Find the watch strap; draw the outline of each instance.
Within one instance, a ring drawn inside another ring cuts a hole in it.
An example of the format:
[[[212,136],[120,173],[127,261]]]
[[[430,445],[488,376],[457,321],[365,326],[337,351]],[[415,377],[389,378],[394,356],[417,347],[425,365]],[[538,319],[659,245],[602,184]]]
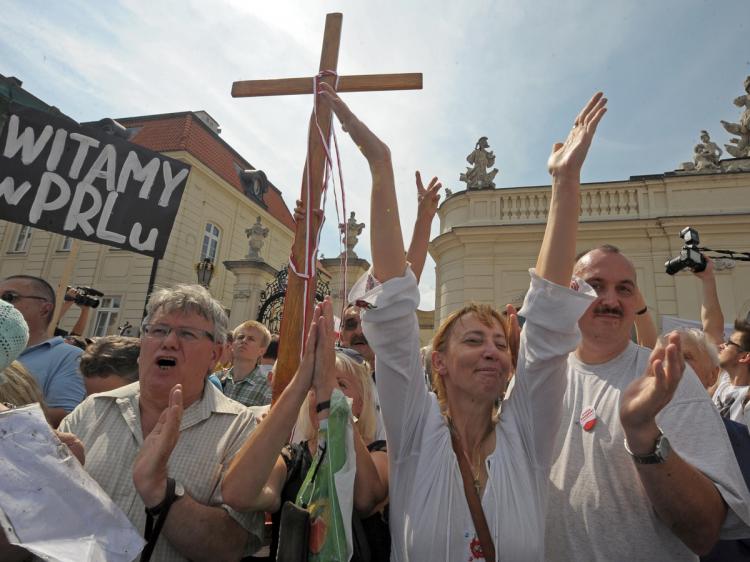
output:
[[[167,484],[165,497],[160,503],[155,506],[145,508],[146,514],[154,517],[160,514],[174,501],[175,497],[176,481],[172,478],[167,478]]]
[[[144,532],[144,537],[147,543],[141,554],[140,562],[148,562],[152,556],[156,543],[167,518],[170,509],[172,505],[182,494],[178,497],[176,490],[178,486],[176,482],[173,478],[167,478],[167,485],[166,494],[164,500],[156,506],[145,509],[146,515],[146,522]]]
[[[625,449],[632,458],[635,463],[647,465],[652,464],[660,464],[666,462],[666,456],[669,452],[669,446],[668,441],[661,430],[659,428],[659,434],[655,442],[653,452],[645,455],[637,455],[633,453],[627,443],[627,439],[624,440],[624,445]],[[666,450],[663,450],[662,444],[666,445]]]

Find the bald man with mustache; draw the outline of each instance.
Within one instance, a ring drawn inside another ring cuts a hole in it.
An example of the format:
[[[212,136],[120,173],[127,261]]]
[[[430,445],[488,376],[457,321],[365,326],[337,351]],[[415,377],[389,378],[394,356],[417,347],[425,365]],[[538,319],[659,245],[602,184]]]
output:
[[[551,470],[546,531],[546,560],[584,560],[698,560],[698,556],[709,552],[718,539],[750,537],[750,497],[720,418],[696,375],[682,360],[679,337],[672,333],[652,350],[637,345],[630,338],[641,305],[634,266],[615,246],[605,245],[585,253],[577,262],[573,275],[587,282],[597,292],[597,298],[578,322],[583,339],[568,361],[568,384],[563,403],[564,413],[553,455],[556,459]]]

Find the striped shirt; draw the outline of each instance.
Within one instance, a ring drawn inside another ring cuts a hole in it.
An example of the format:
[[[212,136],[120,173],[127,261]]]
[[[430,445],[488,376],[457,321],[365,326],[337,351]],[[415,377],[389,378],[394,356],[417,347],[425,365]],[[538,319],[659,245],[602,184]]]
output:
[[[186,494],[204,505],[221,507],[248,532],[246,555],[260,548],[263,531],[263,513],[238,513],[222,503],[220,484],[231,459],[254,429],[258,419],[252,410],[226,398],[210,382],[206,382],[202,398],[184,410],[180,428],[180,437],[168,461],[168,475],[184,486]],[[127,516],[138,531],[143,532],[146,520],[145,507],[133,484],[132,465],[143,442],[139,405],[140,389],[138,382],[111,391],[90,396],[62,421],[60,430],[76,434],[84,444],[86,452],[85,468]],[[152,559],[166,562],[187,560],[162,535],[158,540]]]

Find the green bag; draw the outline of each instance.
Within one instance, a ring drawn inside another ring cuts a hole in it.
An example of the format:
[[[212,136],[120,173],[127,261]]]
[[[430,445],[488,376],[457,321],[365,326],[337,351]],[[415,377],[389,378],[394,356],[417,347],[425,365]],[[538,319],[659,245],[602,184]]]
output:
[[[318,439],[318,449],[313,463],[308,472],[297,496],[296,504],[308,509],[310,513],[309,547],[308,560],[318,562],[333,562],[350,561],[353,552],[351,523],[353,504],[353,493],[356,462],[353,441],[353,428],[350,421],[351,413],[348,400],[338,388],[332,392],[329,417],[320,424]]]

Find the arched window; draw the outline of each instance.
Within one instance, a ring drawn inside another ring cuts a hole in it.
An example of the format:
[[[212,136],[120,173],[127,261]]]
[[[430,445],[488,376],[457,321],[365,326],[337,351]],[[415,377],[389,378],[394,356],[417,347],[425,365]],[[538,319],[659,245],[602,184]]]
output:
[[[220,231],[217,225],[210,223],[206,223],[200,259],[202,260],[208,258],[215,262],[217,254],[220,237]]]

